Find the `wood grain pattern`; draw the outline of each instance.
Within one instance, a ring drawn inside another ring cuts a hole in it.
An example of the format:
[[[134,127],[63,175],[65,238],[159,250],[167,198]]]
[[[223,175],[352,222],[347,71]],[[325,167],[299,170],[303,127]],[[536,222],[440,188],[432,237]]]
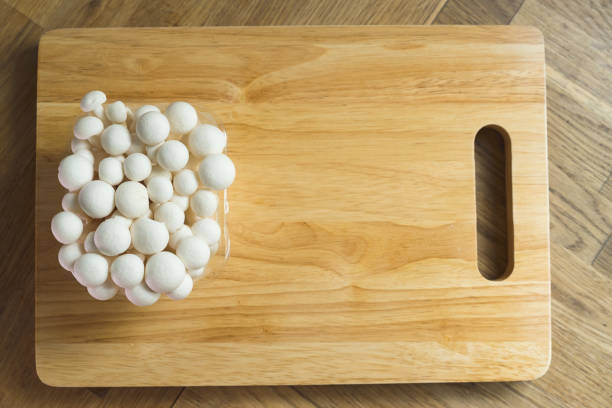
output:
[[[436,24],[509,24],[525,0],[511,0],[501,1],[479,0],[448,0],[435,20]]]
[[[536,378],[547,370],[550,354],[547,179],[543,49],[540,33],[530,28],[419,27],[271,28],[63,30],[47,33],[40,42],[38,81],[37,320],[37,367],[40,377],[49,384],[89,386],[469,381]],[[82,288],[56,264],[57,245],[47,229],[62,195],[54,170],[66,152],[79,98],[88,89],[100,89],[131,104],[189,99],[201,110],[212,109],[227,127],[239,177],[230,190],[232,258],[225,268],[199,284],[188,302],[163,301],[146,310],[136,309],[123,299],[93,303]],[[514,272],[505,281],[486,281],[476,267],[474,136],[480,128],[494,122],[511,134],[515,260]]]
[[[327,1],[307,0],[297,7],[283,0],[237,0],[229,2],[202,1],[198,10],[184,1],[79,1],[1,0],[0,5],[1,49],[13,51],[0,53],[1,99],[7,118],[0,129],[0,160],[2,196],[13,198],[2,202],[5,217],[0,221],[0,233],[14,239],[0,241],[4,260],[0,282],[0,318],[6,334],[0,337],[0,406],[23,407],[63,407],[135,406],[158,407],[233,406],[402,407],[605,407],[609,406],[611,382],[609,363],[612,359],[609,316],[610,270],[612,251],[605,251],[592,221],[594,214],[605,215],[612,196],[611,162],[605,155],[610,137],[611,95],[607,93],[610,68],[603,63],[612,59],[612,40],[604,23],[612,21],[612,8],[604,1],[591,2],[526,0],[514,19],[514,24],[533,25],[543,31],[547,45],[548,125],[551,201],[551,242],[553,358],[548,374],[534,382],[291,387],[207,387],[185,388],[144,388],[94,389],[54,388],[43,385],[35,374],[34,343],[33,229],[34,209],[35,94],[36,44],[42,32],[51,28],[72,26],[169,25],[200,24],[209,25],[272,24],[343,24],[350,21],[356,24],[398,24],[441,23],[436,18],[445,1],[382,1],[361,4],[352,0]],[[489,23],[500,16],[483,14],[468,4],[476,18],[473,23]],[[466,24],[468,16],[459,12],[445,16],[454,24]],[[494,0],[499,7],[513,7],[514,0]],[[603,185],[589,174],[608,175]],[[133,13],[142,4],[150,4],[145,13]],[[608,238],[612,228],[599,221]],[[156,397],[173,392],[174,399]]]

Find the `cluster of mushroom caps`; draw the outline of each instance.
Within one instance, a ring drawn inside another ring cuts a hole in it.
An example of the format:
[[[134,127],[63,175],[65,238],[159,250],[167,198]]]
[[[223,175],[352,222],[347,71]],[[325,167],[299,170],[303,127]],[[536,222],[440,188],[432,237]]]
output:
[[[228,188],[235,178],[235,168],[231,159],[224,154],[227,142],[227,134],[213,124],[202,123],[195,108],[187,102],[172,102],[163,114],[157,106],[143,105],[133,112],[121,101],[106,104],[106,95],[100,91],[90,91],[81,99],[80,107],[87,115],[79,118],[74,126],[71,147],[73,153],[61,160],[58,170],[59,183],[68,190],[62,200],[62,210],[51,219],[52,234],[63,245],[58,252],[59,263],[97,300],[112,299],[121,288],[129,301],[138,306],[153,305],[163,293],[175,300],[185,299],[193,289],[193,281],[203,276],[210,258],[218,249],[222,233],[216,218],[219,210],[219,192]]]

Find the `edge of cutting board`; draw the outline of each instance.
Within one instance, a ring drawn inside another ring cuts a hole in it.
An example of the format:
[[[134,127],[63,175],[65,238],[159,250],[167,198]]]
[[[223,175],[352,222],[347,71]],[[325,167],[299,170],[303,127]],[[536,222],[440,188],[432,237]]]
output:
[[[116,343],[91,341],[49,342],[40,338],[39,306],[44,300],[39,297],[39,241],[50,233],[39,225],[46,225],[40,218],[40,202],[39,179],[44,176],[40,171],[50,169],[48,162],[39,167],[39,161],[56,160],[47,156],[49,142],[45,142],[40,153],[41,100],[39,95],[37,113],[36,173],[37,177],[36,200],[36,244],[35,265],[36,271],[35,314],[36,369],[40,379],[46,384],[56,386],[95,386],[234,385],[329,384],[416,382],[504,381],[537,379],[549,369],[551,359],[550,266],[548,218],[548,179],[546,163],[544,171],[546,179],[546,235],[545,239],[546,269],[542,279],[533,281],[546,299],[547,310],[541,312],[546,315],[543,348],[537,348],[537,356],[530,355],[530,349],[517,343],[517,349],[508,351],[524,358],[523,365],[497,372],[479,372],[476,365],[462,377],[452,373],[445,375],[443,369],[426,373],[422,377],[402,375],[402,367],[416,357],[420,363],[427,360],[427,354],[433,352],[449,352],[470,355],[469,348],[450,339],[441,348],[424,350],[421,346],[431,347],[430,343],[390,341],[379,347],[367,342],[354,342],[350,346],[357,347],[367,356],[382,353],[386,359],[359,362],[370,370],[363,376],[335,360],[350,362],[359,354],[347,349],[347,342],[325,343],[326,351],[314,357],[319,364],[329,359],[328,372],[316,372],[306,357],[283,375],[280,371],[286,362],[279,356],[273,356],[274,352],[308,355],[318,350],[312,348],[312,343],[291,343],[284,345],[257,343],[250,344],[241,351],[228,347],[227,343],[199,342],[181,343],[181,359],[208,357],[212,367],[223,367],[224,359],[218,354],[234,355],[234,361],[245,361],[259,353],[269,356],[267,368],[274,367],[276,373],[266,372],[266,368],[260,367],[254,372],[245,372],[248,368],[231,375],[226,371],[220,380],[213,374],[201,374],[202,367],[172,367],[173,352],[163,357],[155,354],[167,351],[167,344],[155,343],[143,343],[132,349],[141,360],[156,355],[154,361],[134,372],[131,367],[114,366],[105,362],[113,360]],[[85,29],[73,28],[52,30],[44,34],[40,41],[40,47],[46,47],[54,38],[64,40],[73,33],[87,35],[92,32],[137,31],[184,33],[239,33],[292,30],[302,30],[314,33],[331,29],[356,29],[362,32],[405,29],[420,31],[427,36],[427,31],[440,33],[446,30],[471,30],[465,26],[425,27],[409,26],[276,26],[272,27],[200,27],[178,28],[105,28]],[[496,33],[507,29],[509,33],[539,38],[543,56],[543,38],[540,31],[532,27],[509,27],[504,29],[494,28]],[[73,367],[90,367],[99,363],[100,375],[73,373]],[[58,104],[57,109],[64,109],[61,104],[70,104],[69,113],[78,105],[78,93]],[[544,150],[546,150],[546,112],[544,99],[543,125]],[[52,101],[43,93],[42,104],[53,110]],[[86,355],[92,344],[96,345],[97,358]],[[400,349],[404,351],[397,361],[389,359]],[[121,367],[122,375],[112,374]],[[476,32],[488,29],[482,25]],[[378,367],[383,360],[387,366]],[[47,287],[56,287],[52,281]],[[202,353],[202,347],[210,348]],[[486,357],[481,365],[486,366]],[[390,372],[380,374],[379,370]],[[121,348],[127,343],[120,343]]]

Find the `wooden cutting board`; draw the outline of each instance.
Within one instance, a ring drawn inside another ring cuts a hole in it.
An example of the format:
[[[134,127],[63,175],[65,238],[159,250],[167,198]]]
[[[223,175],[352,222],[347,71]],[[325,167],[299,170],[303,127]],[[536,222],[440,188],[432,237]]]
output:
[[[37,138],[36,267],[36,366],[42,382],[60,386],[307,384],[527,380],[544,374],[550,361],[550,293],[544,45],[540,32],[528,27],[379,27],[255,27],[151,29],[72,29],[51,31],[42,37],[39,50]],[[237,178],[229,193],[232,254],[225,268],[198,282],[190,298],[178,303],[165,298],[150,308],[136,308],[120,296],[108,302],[94,301],[57,262],[58,245],[48,229],[52,215],[59,211],[63,192],[56,179],[58,161],[67,153],[80,97],[91,89],[103,89],[111,99],[135,105],[185,100],[220,117],[229,132],[229,153],[237,166]],[[507,280],[485,280],[477,268],[474,148],[475,133],[488,123],[503,127],[511,139],[511,162],[514,268]]]

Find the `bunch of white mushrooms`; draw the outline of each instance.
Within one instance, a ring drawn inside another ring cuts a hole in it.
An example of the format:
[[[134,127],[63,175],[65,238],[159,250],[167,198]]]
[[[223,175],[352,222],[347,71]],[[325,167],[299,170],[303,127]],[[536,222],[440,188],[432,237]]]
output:
[[[58,252],[59,263],[97,300],[111,300],[121,288],[129,301],[138,306],[152,305],[164,294],[175,300],[183,299],[191,293],[194,280],[204,276],[210,259],[218,249],[222,233],[218,222],[219,192],[228,188],[235,179],[235,167],[230,158],[224,154],[227,142],[226,133],[213,124],[201,123],[197,111],[187,102],[172,102],[163,113],[155,105],[144,105],[132,112],[122,101],[106,103],[106,95],[100,91],[90,91],[82,99],[79,106],[87,115],[79,118],[73,127],[72,153],[59,162],[58,180],[67,191],[62,200],[62,210],[51,221],[52,234],[63,245]]]

